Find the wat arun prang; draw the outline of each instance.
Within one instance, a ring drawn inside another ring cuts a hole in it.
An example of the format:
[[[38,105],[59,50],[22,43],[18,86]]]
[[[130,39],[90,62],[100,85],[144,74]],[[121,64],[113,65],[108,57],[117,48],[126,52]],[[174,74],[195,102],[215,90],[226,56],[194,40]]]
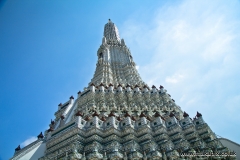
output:
[[[223,146],[206,122],[205,122],[201,113],[197,112],[193,119],[178,106],[161,84],[159,88],[154,85],[150,87],[141,79],[130,51],[126,45],[124,39],[120,39],[119,33],[115,24],[110,19],[104,28],[104,35],[102,43],[97,52],[98,59],[94,75],[87,87],[81,92],[79,91],[75,101],[72,95],[67,102],[58,104],[58,110],[55,114],[55,119],[51,121],[49,128],[45,132],[38,135],[38,140],[21,149],[20,145],[15,149],[15,153],[11,160],[19,159],[24,160],[28,159],[51,160],[96,160],[101,159],[108,160],[126,160],[131,159],[140,160],[157,159],[161,160],[174,159],[236,159],[236,156],[220,156],[215,153],[231,154],[227,148]],[[213,154],[210,156],[203,156],[203,154]],[[196,154],[190,158],[191,154]]]

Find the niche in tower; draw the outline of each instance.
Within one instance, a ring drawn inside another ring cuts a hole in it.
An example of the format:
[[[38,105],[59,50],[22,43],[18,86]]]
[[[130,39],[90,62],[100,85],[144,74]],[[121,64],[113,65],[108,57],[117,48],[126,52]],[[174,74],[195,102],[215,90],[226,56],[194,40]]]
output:
[[[102,52],[99,54],[99,58],[103,58],[103,53]]]

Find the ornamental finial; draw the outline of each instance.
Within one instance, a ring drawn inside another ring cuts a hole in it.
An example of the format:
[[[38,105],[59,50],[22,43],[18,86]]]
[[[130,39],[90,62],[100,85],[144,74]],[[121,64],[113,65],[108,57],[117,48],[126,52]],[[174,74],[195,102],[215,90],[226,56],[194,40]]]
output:
[[[42,131],[37,137],[39,138],[37,139],[42,139],[44,137],[42,133]]]
[[[108,23],[106,25],[105,23],[104,30],[104,35],[103,35],[106,39],[108,43],[109,40],[114,41],[118,41],[120,44],[120,38],[119,34],[118,29],[114,23],[111,23],[113,22],[109,19]]]
[[[21,148],[19,144],[18,147],[14,150],[17,151],[21,150]]]
[[[197,111],[197,115],[195,116],[200,117],[203,115]]]
[[[189,117],[189,116],[184,110],[183,117]]]

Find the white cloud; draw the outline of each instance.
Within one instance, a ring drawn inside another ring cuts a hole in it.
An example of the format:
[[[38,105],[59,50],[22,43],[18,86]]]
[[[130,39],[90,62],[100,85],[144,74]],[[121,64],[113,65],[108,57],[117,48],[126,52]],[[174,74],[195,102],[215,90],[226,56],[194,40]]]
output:
[[[141,64],[139,71],[144,81],[151,85],[163,85],[182,108],[188,112],[192,117],[198,111],[202,112],[205,117],[214,128],[216,132],[220,132],[222,127],[226,130],[231,130],[227,124],[240,122],[240,118],[236,112],[240,105],[239,94],[240,89],[238,79],[240,79],[240,53],[240,32],[239,28],[240,24],[240,9],[240,1],[234,1],[229,2],[223,1],[196,1],[186,0],[176,5],[167,4],[158,9],[156,16],[149,16],[149,22],[147,23],[130,19],[125,23],[122,36],[125,38],[133,53],[135,55],[136,63],[147,54],[148,58],[143,59],[149,63]],[[217,119],[216,116],[224,116],[229,122],[222,125],[218,125],[221,120]],[[240,134],[240,129],[237,133]]]
[[[139,66],[137,64],[136,69],[139,70]]]
[[[21,147],[22,145],[24,147],[37,140],[37,137],[31,137],[25,140],[25,141],[21,143]]]
[[[165,82],[170,83],[177,83],[183,79],[185,77],[181,74],[174,74],[174,75],[170,77],[166,77]]]

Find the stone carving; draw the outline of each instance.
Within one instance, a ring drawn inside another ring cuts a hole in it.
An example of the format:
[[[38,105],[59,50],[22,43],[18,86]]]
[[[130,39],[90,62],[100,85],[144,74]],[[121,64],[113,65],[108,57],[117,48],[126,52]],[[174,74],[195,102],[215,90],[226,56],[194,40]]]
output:
[[[78,154],[77,146],[78,146],[77,142],[74,142],[72,146],[73,154],[71,157],[71,160],[78,160],[82,158],[82,156],[79,152]]]

